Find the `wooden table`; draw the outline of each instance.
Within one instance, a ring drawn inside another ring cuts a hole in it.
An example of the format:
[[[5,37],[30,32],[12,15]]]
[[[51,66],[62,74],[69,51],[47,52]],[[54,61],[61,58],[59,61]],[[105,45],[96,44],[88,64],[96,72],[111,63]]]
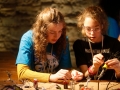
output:
[[[71,88],[69,83],[68,88],[69,89],[64,89],[64,88],[63,84],[59,83],[54,83],[50,82],[48,83],[44,83],[38,82],[38,87],[41,88],[45,88],[45,90],[60,90],[60,89],[56,89],[56,85],[59,85],[61,87],[61,90],[72,90],[69,88]],[[110,82],[108,81],[99,81],[99,89],[98,88],[98,81],[95,81],[93,80],[88,83],[88,87],[92,89],[91,90],[106,90],[107,84]],[[33,83],[31,82],[27,81],[23,84],[16,84],[24,90],[35,90],[33,86]],[[120,90],[120,83],[112,81],[112,83],[111,81],[108,87],[109,89],[107,90],[118,90],[118,87]],[[75,86],[75,90],[79,90],[79,85],[83,84],[84,85],[87,83],[84,81],[80,81],[82,82],[76,82]],[[25,88],[25,86],[29,86],[29,88]],[[1,87],[2,89],[2,83],[0,83]],[[41,90],[43,89],[38,89]],[[5,85],[5,82],[4,83]]]
[[[8,73],[7,75],[8,71],[11,75],[11,79],[12,79],[17,82],[18,82],[17,72],[17,68],[15,64],[16,60],[16,59],[15,55],[11,52],[0,52],[0,81],[7,80],[8,78]]]
[[[0,90],[1,90],[2,87],[6,85],[13,85],[13,84],[12,82],[6,81],[9,79],[7,73],[7,71],[11,73],[11,78],[14,82],[14,83],[18,83],[16,84],[25,90],[34,90],[33,85],[33,83],[31,82],[27,82],[23,85],[24,84],[18,84],[19,82],[17,76],[17,72],[15,64],[16,59],[13,53],[9,52],[1,52],[0,55]],[[40,83],[39,81],[38,86],[41,87],[47,88],[47,90],[56,90],[56,84],[58,84],[62,89],[62,90],[64,89],[63,85],[59,83],[60,84],[56,83]],[[92,90],[98,90],[98,81],[91,81],[88,83],[88,87],[93,88]],[[116,82],[111,82],[108,87],[112,87],[108,90],[115,90],[116,88],[120,88],[120,83]],[[109,81],[100,81],[99,84],[99,90],[106,90],[106,87]],[[87,82],[83,81],[79,81],[81,82],[77,82],[75,85],[75,90],[79,90],[79,86],[80,84],[84,84]],[[30,86],[30,88],[23,88],[26,86]],[[70,89],[70,86],[69,87]]]
[[[69,89],[64,89],[64,88],[63,84],[58,83],[54,83],[48,82],[50,83],[44,83],[38,82],[38,87],[40,88],[42,88],[38,90],[72,90],[69,88],[71,88],[69,83],[68,88]],[[88,87],[92,89],[91,90],[106,90],[107,84],[108,86],[109,81],[99,81],[99,89],[98,88],[98,81],[95,81],[93,80],[88,83]],[[35,90],[33,86],[33,83],[31,82],[26,81],[24,84],[16,84],[24,90]],[[112,83],[111,81],[108,87],[109,89],[107,90],[118,90],[119,87],[119,90],[120,90],[120,83],[112,81]],[[75,89],[73,90],[80,90],[79,87],[79,85],[83,84],[84,85],[87,83],[84,81],[80,81],[82,82],[76,82],[75,87]],[[62,88],[60,89],[56,89],[56,85],[58,85]],[[25,88],[25,86],[29,86],[29,88]],[[41,89],[43,88],[45,88],[45,89]]]

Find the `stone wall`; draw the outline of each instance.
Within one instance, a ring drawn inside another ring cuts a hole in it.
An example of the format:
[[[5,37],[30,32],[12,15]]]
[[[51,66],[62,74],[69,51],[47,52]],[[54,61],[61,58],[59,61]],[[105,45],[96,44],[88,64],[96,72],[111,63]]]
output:
[[[23,34],[24,33],[29,29],[30,29],[32,24],[33,24],[34,19],[37,13],[38,12],[42,10],[43,8],[51,6],[53,7],[57,7],[62,13],[65,17],[65,20],[67,24],[68,29],[67,30],[67,36],[69,37],[70,47],[71,58],[73,66],[74,67],[76,67],[75,63],[75,59],[72,47],[74,41],[78,38],[80,38],[81,34],[79,32],[76,24],[77,22],[76,18],[77,16],[83,9],[84,8],[92,4],[97,4],[98,2],[98,0],[0,0],[0,52],[12,51],[15,55],[17,55],[20,39]]]

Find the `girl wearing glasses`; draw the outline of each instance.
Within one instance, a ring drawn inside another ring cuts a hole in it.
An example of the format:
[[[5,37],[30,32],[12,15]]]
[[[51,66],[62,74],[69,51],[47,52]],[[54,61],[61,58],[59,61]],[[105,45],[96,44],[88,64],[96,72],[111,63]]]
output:
[[[76,62],[77,66],[84,75],[85,78],[89,76],[93,79],[101,79],[103,80],[118,79],[116,80],[120,79],[120,43],[117,39],[110,37],[106,35],[105,34],[108,26],[107,17],[101,8],[97,6],[90,6],[84,10],[82,14],[78,16],[78,27],[80,27],[80,30],[83,36],[84,37],[82,37],[74,42],[73,47],[76,59]],[[105,69],[103,73],[101,73],[103,69]],[[103,65],[106,65],[104,68]]]

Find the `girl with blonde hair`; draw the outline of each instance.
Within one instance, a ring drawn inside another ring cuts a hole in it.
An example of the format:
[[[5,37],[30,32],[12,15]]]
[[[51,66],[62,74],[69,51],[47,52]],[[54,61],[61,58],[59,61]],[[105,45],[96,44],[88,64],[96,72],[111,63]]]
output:
[[[110,37],[106,35],[105,34],[108,26],[107,17],[103,10],[98,6],[88,6],[83,12],[83,13],[78,16],[78,27],[80,27],[80,30],[83,36],[82,38],[75,41],[73,45],[73,47],[75,54],[76,59],[76,63],[82,73],[83,73],[84,77],[88,77],[89,76],[93,79],[112,80],[110,79],[116,80],[120,80],[120,43],[117,39]],[[103,67],[103,65],[105,65],[108,67]],[[102,69],[105,69],[103,73],[100,73],[104,70]]]

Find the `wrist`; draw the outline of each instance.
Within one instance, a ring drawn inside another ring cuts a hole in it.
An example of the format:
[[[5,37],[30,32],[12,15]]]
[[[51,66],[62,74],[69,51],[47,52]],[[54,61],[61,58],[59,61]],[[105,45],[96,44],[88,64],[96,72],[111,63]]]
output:
[[[89,67],[88,70],[89,75],[93,76],[96,75],[97,71],[95,68],[96,67],[92,65],[92,66]]]
[[[49,81],[52,82],[56,82],[57,81],[56,78],[54,74],[51,74],[49,78]]]

